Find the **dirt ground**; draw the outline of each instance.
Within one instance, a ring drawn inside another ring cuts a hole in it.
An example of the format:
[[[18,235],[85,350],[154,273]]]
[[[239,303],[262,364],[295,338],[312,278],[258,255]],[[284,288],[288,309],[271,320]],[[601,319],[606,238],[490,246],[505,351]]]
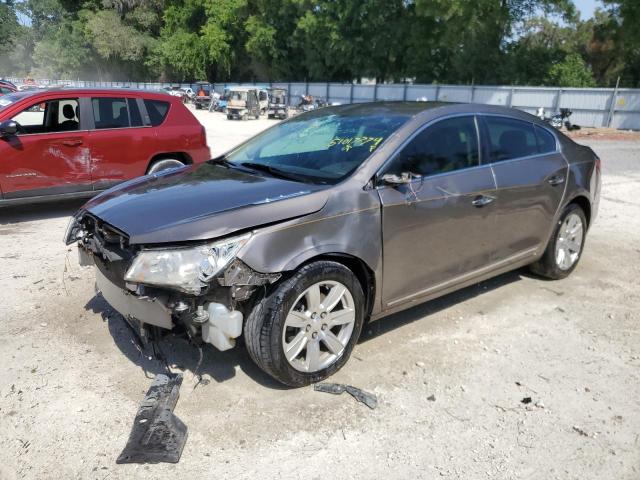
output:
[[[171,336],[161,347],[174,369],[185,373],[176,413],[189,427],[189,437],[179,464],[115,465],[116,459],[127,440],[138,405],[162,365],[147,351],[139,351],[123,321],[94,291],[92,270],[78,268],[75,247],[66,248],[61,241],[69,215],[79,207],[79,202],[0,210],[0,468],[0,478],[62,479],[263,478],[377,478],[624,479],[640,479],[640,141],[587,141],[603,159],[604,185],[600,212],[589,234],[583,259],[571,278],[556,282],[542,281],[521,269],[369,325],[348,364],[332,380],[357,386],[377,394],[380,406],[373,411],[346,395],[336,396],[315,392],[312,388],[284,389],[260,372],[241,348],[222,353],[208,346],[200,368],[204,381],[196,387],[197,349]],[[208,131],[214,154],[275,122],[265,120],[229,123],[223,115],[198,112]]]

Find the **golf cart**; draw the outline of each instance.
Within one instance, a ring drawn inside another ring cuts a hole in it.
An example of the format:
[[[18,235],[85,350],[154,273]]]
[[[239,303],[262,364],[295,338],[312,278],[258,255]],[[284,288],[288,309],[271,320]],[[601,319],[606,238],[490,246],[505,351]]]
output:
[[[231,120],[235,118],[245,120],[251,117],[258,119],[260,115],[261,111],[259,100],[259,91],[254,87],[230,87],[227,99],[227,119]]]
[[[193,99],[194,104],[196,109],[208,109],[211,102],[211,92],[212,88],[210,83],[206,82],[196,82],[196,93]]]
[[[267,109],[268,118],[274,118],[287,119],[289,111],[288,100],[288,93],[286,89],[278,88],[273,88],[268,90],[269,96],[268,111]]]

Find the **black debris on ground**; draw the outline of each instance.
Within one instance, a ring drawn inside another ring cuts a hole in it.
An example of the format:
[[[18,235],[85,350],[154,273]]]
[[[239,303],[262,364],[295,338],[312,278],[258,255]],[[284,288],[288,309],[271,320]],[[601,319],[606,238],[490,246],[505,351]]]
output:
[[[187,438],[187,427],[173,412],[179,397],[179,391],[183,378],[181,374],[158,374],[155,378],[139,408],[126,446],[115,462],[119,464],[130,463],[178,463]]]
[[[355,398],[358,401],[373,409],[377,408],[377,399],[375,395],[353,386],[333,383],[320,383],[318,384],[314,384],[314,390],[316,391],[338,395],[344,393],[345,391]]]
[[[530,397],[524,397],[521,401],[521,403],[526,404],[530,404],[532,402],[532,398]]]

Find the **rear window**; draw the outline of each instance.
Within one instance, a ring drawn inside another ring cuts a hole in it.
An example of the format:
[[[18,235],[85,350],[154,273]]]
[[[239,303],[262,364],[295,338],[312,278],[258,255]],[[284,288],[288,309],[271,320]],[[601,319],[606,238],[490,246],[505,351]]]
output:
[[[95,127],[97,129],[125,128],[130,126],[129,115],[127,105],[127,100],[124,98],[114,98],[102,97],[92,99],[92,103]]]
[[[496,162],[529,156],[538,153],[538,146],[536,137],[532,123],[522,121],[504,117],[485,116],[484,118],[490,139],[490,157],[492,162]]]
[[[169,108],[169,103],[164,101],[158,100],[153,100],[145,99],[144,103],[152,126],[158,126],[163,122],[167,115]]]
[[[541,153],[551,153],[557,150],[555,137],[547,130],[536,125],[535,130],[537,138],[539,151]]]

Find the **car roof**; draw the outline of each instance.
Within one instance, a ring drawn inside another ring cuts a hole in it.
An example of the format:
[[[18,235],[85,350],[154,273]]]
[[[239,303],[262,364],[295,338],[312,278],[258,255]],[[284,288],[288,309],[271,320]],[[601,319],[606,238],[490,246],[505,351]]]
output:
[[[523,111],[507,107],[500,106],[469,103],[418,101],[413,102],[405,101],[382,101],[376,102],[359,103],[325,107],[311,112],[323,112],[327,114],[337,114],[345,116],[357,116],[380,115],[404,115],[410,117],[421,115],[428,115],[431,119],[452,114],[498,114],[522,119],[528,121],[533,121],[538,118]]]
[[[20,97],[28,97],[40,95],[45,95],[53,93],[58,93],[84,95],[91,95],[114,94],[132,96],[149,97],[166,99],[172,97],[162,92],[142,89],[120,88],[89,88],[67,87],[56,87],[54,88],[41,88],[16,92],[12,95],[20,95]]]

